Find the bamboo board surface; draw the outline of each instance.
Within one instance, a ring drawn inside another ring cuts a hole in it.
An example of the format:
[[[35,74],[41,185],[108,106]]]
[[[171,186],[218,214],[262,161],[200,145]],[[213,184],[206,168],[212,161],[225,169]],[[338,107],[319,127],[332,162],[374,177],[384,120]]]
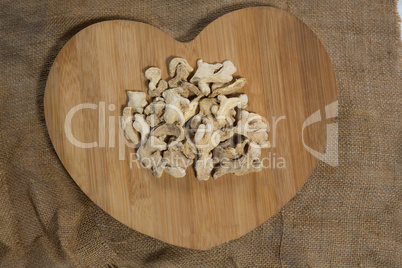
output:
[[[149,25],[131,21],[108,21],[95,24],[79,32],[61,50],[50,70],[45,92],[45,115],[50,137],[60,160],[79,187],[100,207],[121,222],[138,231],[174,245],[197,249],[207,249],[244,235],[268,219],[286,204],[297,193],[316,167],[318,160],[305,149],[302,138],[303,122],[318,110],[325,117],[325,107],[337,100],[336,81],[330,60],[323,46],[311,30],[297,18],[283,11],[267,7],[244,9],[227,14],[211,23],[192,41],[185,43],[178,42],[163,32]],[[241,91],[248,95],[249,103],[247,110],[263,115],[269,123],[269,134],[272,148],[263,150],[265,168],[261,172],[243,176],[227,175],[216,180],[211,179],[207,182],[197,181],[193,169],[189,168],[186,177],[177,179],[165,174],[159,179],[153,177],[150,170],[138,167],[132,154],[135,150],[124,145],[118,118],[127,102],[126,90],[148,90],[144,72],[147,67],[154,66],[162,68],[162,78],[168,79],[167,63],[174,56],[183,57],[195,68],[197,58],[212,63],[230,59],[238,69],[235,75],[247,78],[247,83]],[[326,128],[328,121],[322,120],[304,128],[304,143],[318,152],[324,152],[327,138]],[[71,137],[94,148],[82,148],[71,142]],[[67,124],[71,118],[71,135],[66,134]],[[69,112],[75,107],[76,113]]]

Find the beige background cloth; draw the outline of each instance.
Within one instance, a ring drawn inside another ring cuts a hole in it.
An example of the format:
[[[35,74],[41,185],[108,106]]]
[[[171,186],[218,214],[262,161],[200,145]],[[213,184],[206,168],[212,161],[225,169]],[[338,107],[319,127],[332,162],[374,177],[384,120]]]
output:
[[[402,103],[400,22],[396,10],[397,2],[392,0],[218,1],[90,1],[14,1],[2,0],[0,4],[0,103],[0,267],[262,267],[402,267],[402,180],[401,176],[402,152],[401,111]],[[267,5],[288,11],[298,17],[312,29],[327,49],[337,77],[339,106],[339,166],[334,168],[321,162],[302,189],[279,213],[243,237],[207,251],[184,249],[161,242],[128,228],[102,211],[83,194],[62,166],[51,144],[46,128],[43,109],[43,99],[46,80],[51,64],[62,47],[79,30],[96,22],[113,19],[135,20],[152,24],[179,40],[190,40],[211,21],[224,14],[237,9],[257,5]]]

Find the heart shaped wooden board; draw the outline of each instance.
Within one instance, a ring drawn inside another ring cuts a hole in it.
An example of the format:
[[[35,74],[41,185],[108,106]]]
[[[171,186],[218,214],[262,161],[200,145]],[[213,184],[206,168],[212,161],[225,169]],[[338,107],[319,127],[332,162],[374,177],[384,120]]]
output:
[[[311,174],[318,160],[306,150],[306,145],[318,152],[324,152],[327,138],[326,126],[328,122],[324,120],[309,125],[303,129],[303,124],[309,116],[318,111],[324,112],[327,106],[337,100],[336,81],[330,60],[323,46],[311,30],[294,16],[277,9],[265,7],[243,9],[224,15],[210,24],[191,42],[183,43],[175,40],[163,32],[149,25],[131,21],[108,21],[95,24],[80,31],[62,49],[52,66],[46,86],[44,104],[46,121],[51,140],[62,163],[80,188],[99,206],[116,219],[140,232],[175,245],[197,249],[208,249],[244,235],[268,219],[288,202],[299,190]],[[241,91],[249,96],[248,110],[263,115],[269,124],[269,134],[272,148],[263,150],[263,171],[244,176],[227,175],[216,180],[197,181],[193,168],[189,168],[186,177],[177,179],[165,174],[159,179],[152,176],[151,171],[138,166],[133,149],[125,145],[125,139],[121,134],[119,117],[127,103],[126,90],[142,90],[147,92],[147,81],[143,75],[147,67],[154,66],[161,68],[163,78],[168,79],[167,64],[174,57],[183,57],[195,68],[197,58],[212,63],[230,59],[237,68],[236,76],[246,77],[247,83]]]

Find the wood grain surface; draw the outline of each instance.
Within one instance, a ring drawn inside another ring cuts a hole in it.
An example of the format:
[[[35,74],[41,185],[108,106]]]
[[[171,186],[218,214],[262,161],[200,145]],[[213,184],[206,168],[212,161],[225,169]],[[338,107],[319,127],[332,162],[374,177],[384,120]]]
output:
[[[327,138],[325,115],[325,107],[337,100],[336,81],[330,60],[320,41],[306,25],[289,13],[268,7],[257,7],[244,9],[230,13],[212,22],[193,40],[186,43],[178,42],[165,33],[149,25],[131,21],[108,21],[95,24],[82,30],[65,45],[55,60],[48,77],[44,100],[46,121],[51,140],[62,163],[80,188],[101,208],[121,222],[138,231],[174,245],[197,249],[208,249],[244,235],[268,219],[284,206],[297,193],[316,167],[318,160],[307,151],[302,141],[302,126],[306,119],[319,110],[323,119],[304,128],[304,142],[317,152],[324,152]],[[200,58],[207,62],[220,62],[227,59],[231,60],[237,68],[236,76],[245,77],[248,82],[241,91],[249,96],[249,105],[247,110],[259,113],[267,119],[272,148],[263,150],[264,168],[261,172],[243,176],[228,175],[215,180],[197,181],[191,167],[185,178],[177,179],[165,174],[159,179],[152,177],[151,171],[137,166],[133,148],[126,147],[120,131],[119,117],[127,101],[126,90],[148,90],[144,72],[147,67],[156,66],[162,69],[162,78],[168,78],[167,65],[170,59],[177,56],[185,58],[193,67]],[[81,148],[71,137],[93,148]]]

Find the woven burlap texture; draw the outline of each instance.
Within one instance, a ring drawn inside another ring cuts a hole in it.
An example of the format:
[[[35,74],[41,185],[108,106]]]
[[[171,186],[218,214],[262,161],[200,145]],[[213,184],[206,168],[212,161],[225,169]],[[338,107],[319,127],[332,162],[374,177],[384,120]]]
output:
[[[396,1],[387,0],[223,1],[99,1],[14,1],[2,0],[0,4],[0,105],[0,267],[250,267],[402,267],[402,183],[401,179],[402,149],[401,49],[399,17],[396,12]],[[167,244],[132,230],[106,214],[84,195],[63,167],[51,144],[45,123],[43,104],[45,84],[52,62],[65,43],[80,30],[96,22],[114,19],[124,19],[145,22],[155,26],[179,40],[191,40],[211,21],[228,12],[255,5],[267,5],[290,12],[309,26],[323,43],[332,61],[337,79],[339,107],[339,166],[335,167],[320,163],[302,189],[280,212],[257,228],[240,238],[207,251],[185,249]]]

